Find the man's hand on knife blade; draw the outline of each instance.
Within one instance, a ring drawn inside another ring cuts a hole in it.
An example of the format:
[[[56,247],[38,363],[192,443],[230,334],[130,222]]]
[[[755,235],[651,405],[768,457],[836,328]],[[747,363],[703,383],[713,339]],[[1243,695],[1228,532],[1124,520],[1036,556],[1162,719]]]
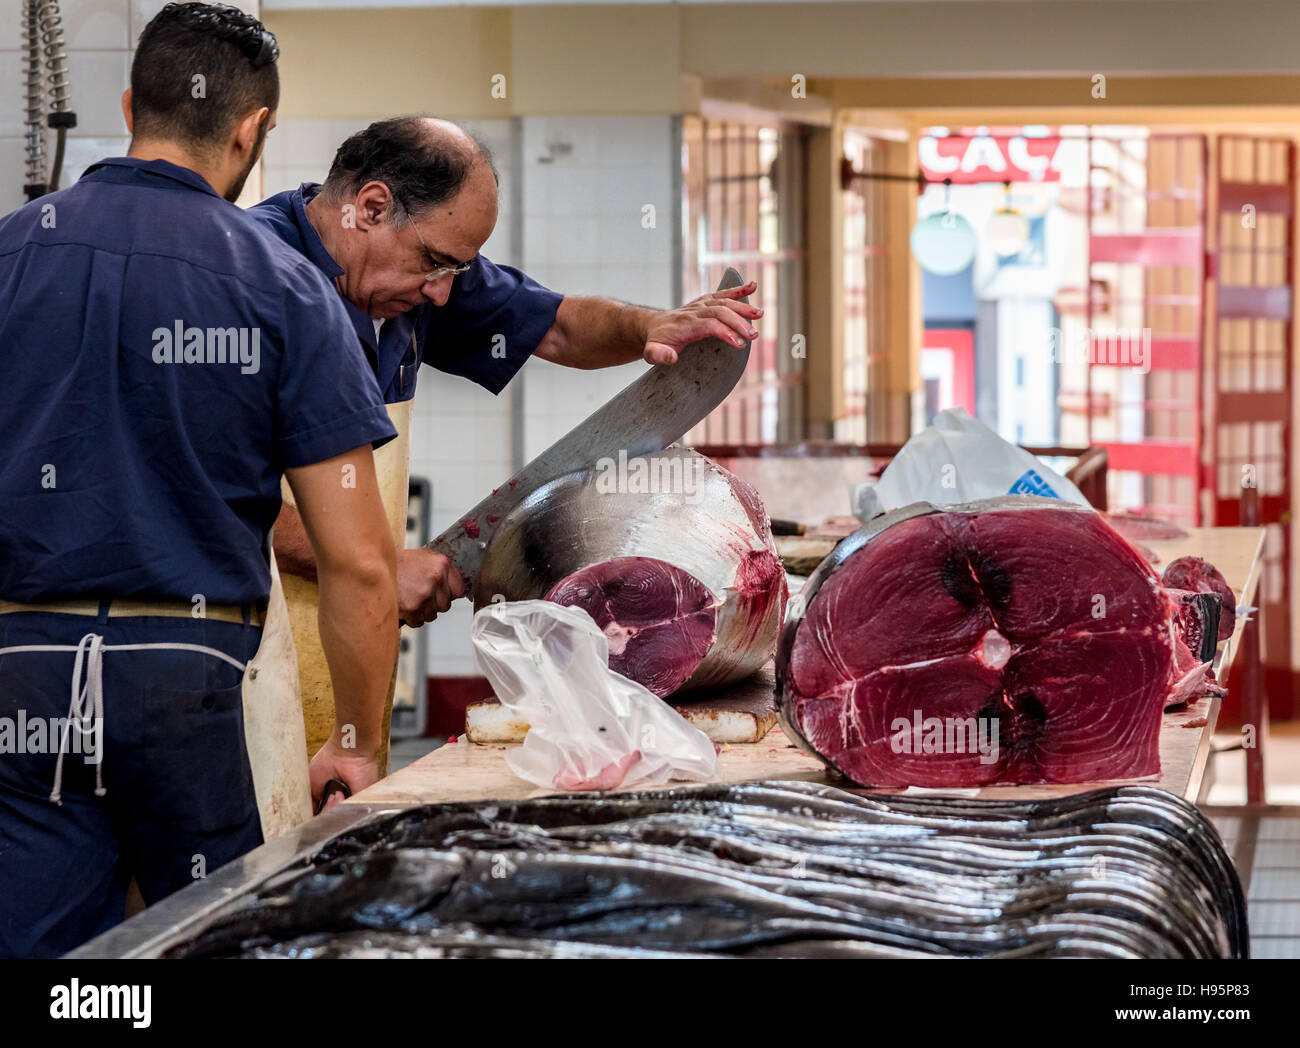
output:
[[[397,551],[397,576],[400,619],[407,625],[418,628],[450,608],[452,601],[464,595],[465,589],[463,578],[451,560],[443,554],[425,548],[401,550]]]
[[[759,334],[751,322],[763,315],[761,307],[738,300],[755,292],[758,285],[754,280],[742,286],[706,294],[675,309],[659,313],[648,326],[643,358],[650,364],[676,364],[679,350],[691,343],[706,337],[716,337],[738,348]]]

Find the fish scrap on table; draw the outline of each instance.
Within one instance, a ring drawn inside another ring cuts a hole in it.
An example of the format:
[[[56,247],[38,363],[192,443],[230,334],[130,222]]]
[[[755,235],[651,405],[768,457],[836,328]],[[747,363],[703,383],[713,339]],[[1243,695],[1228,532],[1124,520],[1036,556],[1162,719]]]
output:
[[[867,797],[801,781],[696,786],[604,796],[572,795],[421,807],[374,820],[327,842],[315,855],[238,898],[166,955],[177,958],[470,957],[1244,957],[1248,953],[1245,903],[1237,876],[1212,825],[1195,807],[1166,792],[1142,786],[1112,788],[1049,801],[1003,802],[932,796]]]

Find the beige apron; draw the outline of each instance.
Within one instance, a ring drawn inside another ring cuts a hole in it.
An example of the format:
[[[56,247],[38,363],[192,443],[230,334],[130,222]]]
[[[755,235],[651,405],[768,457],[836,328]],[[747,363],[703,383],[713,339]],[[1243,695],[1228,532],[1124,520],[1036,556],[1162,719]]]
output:
[[[272,585],[259,648],[245,672],[242,689],[246,742],[264,839],[271,839],[308,820],[312,814],[307,750],[301,713],[297,659],[281,577],[272,551],[270,565]]]
[[[318,627],[319,593],[317,583],[287,573],[282,579],[297,655],[299,680],[301,685],[301,718],[305,725],[308,755],[314,755],[327,740],[333,730],[335,720],[334,699],[329,669],[321,646]],[[400,550],[405,546],[409,477],[410,422],[413,400],[385,405],[398,436],[374,452],[376,474],[384,508],[389,520],[395,546]],[[380,762],[380,775],[386,775],[388,765],[388,737],[397,667],[395,662],[386,701],[382,732],[383,746]],[[283,500],[293,505],[292,495],[286,483],[282,485]]]

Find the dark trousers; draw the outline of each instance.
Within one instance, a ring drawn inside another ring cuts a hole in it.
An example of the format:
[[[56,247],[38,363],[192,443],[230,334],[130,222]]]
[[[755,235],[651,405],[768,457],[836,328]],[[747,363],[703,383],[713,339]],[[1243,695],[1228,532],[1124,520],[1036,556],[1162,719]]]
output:
[[[263,843],[244,734],[240,670],[213,655],[187,651],[155,650],[103,652],[103,723],[99,753],[65,752],[60,806],[50,800],[60,740],[48,726],[68,715],[75,655],[72,651],[0,654],[0,957],[53,957],[68,952],[123,920],[127,886],[134,876],[146,903],[150,905]],[[99,618],[47,613],[0,614],[0,648],[32,644],[76,645],[88,632],[102,635],[105,645],[160,642],[197,644],[220,650],[244,664],[256,653],[262,632],[256,627],[215,621],[165,617]],[[105,792],[96,796],[96,759]]]

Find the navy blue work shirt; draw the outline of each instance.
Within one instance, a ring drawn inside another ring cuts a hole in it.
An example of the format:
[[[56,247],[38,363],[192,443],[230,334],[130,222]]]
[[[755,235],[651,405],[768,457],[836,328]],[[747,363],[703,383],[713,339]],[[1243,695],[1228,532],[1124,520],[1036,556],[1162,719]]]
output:
[[[264,541],[281,508],[280,481],[284,468],[310,465],[366,444],[380,445],[396,435],[366,362],[349,334],[339,296],[317,269],[216,193],[199,174],[165,161],[115,158],[93,165],[73,187],[34,201],[0,220],[0,398],[0,599],[27,602],[73,597],[146,598],[238,604],[265,600],[271,585]]]
[[[535,351],[554,322],[562,297],[511,266],[498,265],[479,255],[472,260],[470,270],[455,277],[447,303],[439,307],[430,301],[384,322],[377,339],[372,318],[349,301],[343,300],[352,326],[364,348],[386,403],[401,403],[414,397],[418,367],[423,362],[441,371],[467,378],[498,394]],[[265,224],[286,243],[305,256],[331,281],[344,271],[328,253],[304,210],[321,189],[318,183],[303,183],[298,189],[279,193],[249,209],[248,213]],[[494,357],[494,338],[504,335],[504,343]]]

